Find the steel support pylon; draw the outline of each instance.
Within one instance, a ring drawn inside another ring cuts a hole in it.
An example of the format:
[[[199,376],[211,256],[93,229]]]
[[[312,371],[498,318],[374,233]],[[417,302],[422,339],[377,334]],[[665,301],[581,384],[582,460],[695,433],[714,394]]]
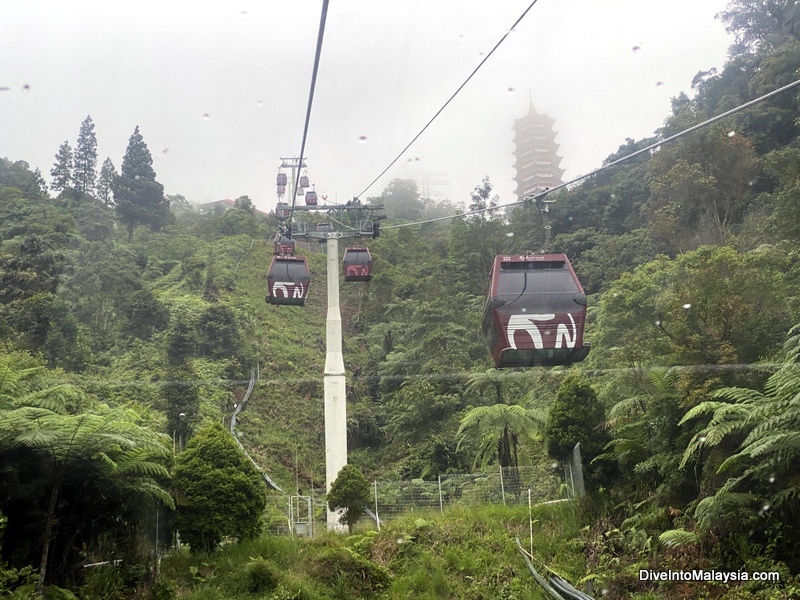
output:
[[[342,324],[339,306],[339,275],[338,234],[332,233],[327,236],[327,286],[328,306],[326,324],[326,357],[324,375],[324,404],[326,471],[326,491],[330,491],[331,485],[347,462],[346,380],[342,349]],[[344,531],[347,527],[339,522],[341,511],[332,511],[327,508],[327,526],[329,531]]]

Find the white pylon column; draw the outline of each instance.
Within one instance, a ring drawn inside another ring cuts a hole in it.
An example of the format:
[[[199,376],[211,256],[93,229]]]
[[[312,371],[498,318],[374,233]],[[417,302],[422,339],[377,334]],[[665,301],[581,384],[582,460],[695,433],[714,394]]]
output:
[[[345,372],[342,349],[342,325],[339,304],[339,279],[338,232],[330,232],[327,239],[327,284],[328,306],[326,325],[326,357],[324,375],[324,403],[326,470],[326,491],[329,491],[340,470],[347,464],[347,432]],[[327,510],[327,522],[328,530],[343,531],[347,527],[339,522],[340,512]]]

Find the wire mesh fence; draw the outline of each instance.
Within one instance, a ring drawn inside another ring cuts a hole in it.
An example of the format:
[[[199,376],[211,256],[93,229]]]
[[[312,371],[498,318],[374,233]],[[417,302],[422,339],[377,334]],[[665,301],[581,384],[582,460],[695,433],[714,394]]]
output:
[[[443,475],[434,480],[374,481],[371,485],[371,496],[369,509],[363,518],[383,523],[406,513],[423,512],[442,512],[454,506],[475,506],[491,504],[527,505],[529,501],[536,503],[557,499],[570,495],[570,487],[564,485],[560,476],[561,470],[542,465],[490,470],[481,473]],[[311,535],[326,529],[326,513],[325,494],[323,489],[315,489],[303,494],[270,496],[267,527],[269,532],[278,535],[292,534]]]

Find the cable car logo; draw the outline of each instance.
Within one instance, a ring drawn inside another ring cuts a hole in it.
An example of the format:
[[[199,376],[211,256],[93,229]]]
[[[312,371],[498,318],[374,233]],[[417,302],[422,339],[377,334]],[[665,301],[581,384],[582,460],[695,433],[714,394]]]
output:
[[[529,336],[535,349],[539,350],[544,348],[544,343],[540,330],[534,323],[550,321],[556,318],[556,314],[515,314],[510,316],[506,328],[506,333],[511,349],[518,349],[515,339],[516,331],[525,331]],[[567,324],[558,322],[554,344],[554,348],[559,349],[563,347],[574,348],[577,341],[577,328],[574,319],[571,314],[567,313],[573,331],[569,331]]]
[[[272,286],[272,293],[273,297],[296,298],[305,298],[305,289],[302,284],[291,282],[274,282]],[[291,296],[290,293],[290,289],[291,287]]]
[[[346,276],[366,276],[370,274],[367,266],[349,265],[346,268]]]

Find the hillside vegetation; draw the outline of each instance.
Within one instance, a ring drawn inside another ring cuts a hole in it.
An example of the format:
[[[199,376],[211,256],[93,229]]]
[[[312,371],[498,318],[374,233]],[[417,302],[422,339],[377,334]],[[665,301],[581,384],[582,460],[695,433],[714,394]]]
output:
[[[566,368],[496,371],[479,330],[493,256],[538,249],[545,235],[535,206],[476,214],[441,223],[387,229],[369,243],[375,276],[368,284],[341,284],[347,374],[349,461],[372,479],[428,479],[475,469],[549,464],[581,441],[589,496],[581,507],[540,509],[535,556],[573,582],[596,581],[613,598],[694,597],[787,598],[798,592],[800,516],[800,328],[800,97],[795,88],[553,195],[553,252],[567,253],[589,297],[586,337],[593,347],[586,362]],[[408,516],[380,532],[302,541],[260,537],[263,482],[224,429],[255,367],[260,379],[236,425],[242,442],[257,464],[286,490],[313,489],[324,480],[323,372],[326,307],[325,258],[316,242],[300,241],[298,252],[308,257],[312,280],[306,307],[275,307],[264,302],[276,218],[258,212],[245,195],[229,210],[201,214],[180,196],[165,196],[139,128],[132,134],[119,174],[108,159],[96,179],[90,154],[93,125],[88,117],[81,127],[82,147],[59,147],[50,185],[23,160],[0,159],[0,512],[2,528],[0,592],[26,597],[60,585],[91,599],[151,594],[155,598],[346,598],[359,597],[536,598],[512,537],[526,538],[527,514],[509,508]],[[733,1],[721,17],[738,39],[724,68],[697,74],[691,96],[681,93],[653,138],[625,141],[608,163],[797,79],[800,72],[800,11],[794,2]],[[453,207],[421,198],[413,181],[395,180],[372,202],[385,204],[391,226],[440,215]],[[780,584],[641,583],[637,570],[779,571]],[[478,172],[468,210],[492,207],[491,182]],[[193,546],[164,560],[159,580],[154,555],[176,546],[178,528]],[[119,559],[126,568],[86,571],[81,565]]]

